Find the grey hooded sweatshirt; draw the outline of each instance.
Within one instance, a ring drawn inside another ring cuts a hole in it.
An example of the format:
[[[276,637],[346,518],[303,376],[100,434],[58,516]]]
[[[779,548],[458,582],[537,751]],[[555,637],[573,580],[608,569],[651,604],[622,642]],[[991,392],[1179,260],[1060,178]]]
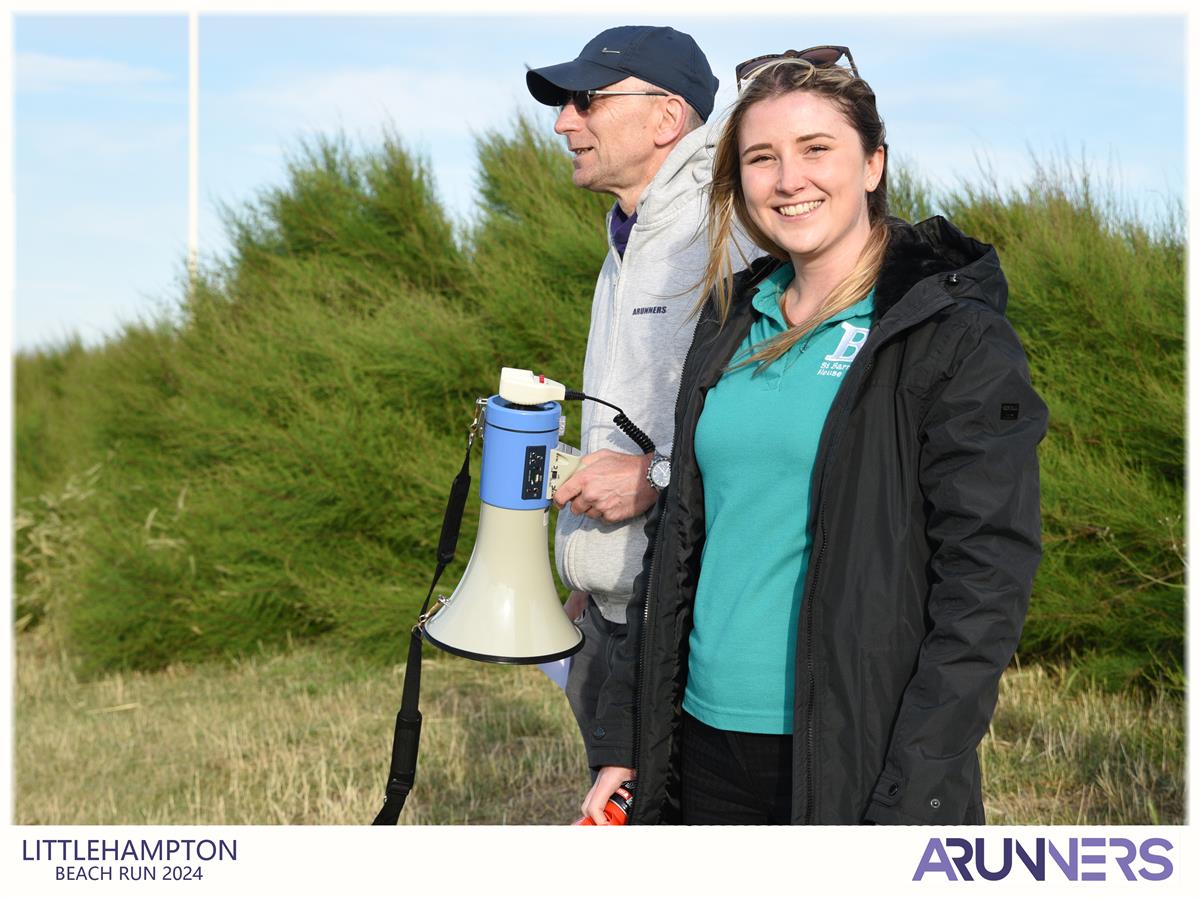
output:
[[[616,252],[606,223],[610,247],[595,288],[583,375],[583,392],[620,406],[632,422],[648,434],[661,454],[670,455],[673,439],[674,413],[681,372],[696,323],[691,313],[698,303],[697,287],[708,257],[705,210],[717,129],[704,125],[686,135],[672,151],[638,201],[636,219],[623,258]],[[569,506],[558,513],[554,552],[560,578],[569,588],[589,592],[607,620],[625,623],[626,607],[646,549],[645,514],[614,525],[573,513]],[[582,407],[581,449],[584,454],[604,449],[639,455],[641,450],[612,423],[613,410],[586,400]],[[735,250],[735,268],[741,268]]]

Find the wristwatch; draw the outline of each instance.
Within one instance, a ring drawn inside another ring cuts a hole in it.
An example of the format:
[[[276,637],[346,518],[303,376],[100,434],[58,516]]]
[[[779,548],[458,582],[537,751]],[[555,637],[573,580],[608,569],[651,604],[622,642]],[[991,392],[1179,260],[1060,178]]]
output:
[[[646,475],[647,480],[657,491],[661,491],[667,487],[670,481],[671,469],[670,458],[656,451],[652,456]]]

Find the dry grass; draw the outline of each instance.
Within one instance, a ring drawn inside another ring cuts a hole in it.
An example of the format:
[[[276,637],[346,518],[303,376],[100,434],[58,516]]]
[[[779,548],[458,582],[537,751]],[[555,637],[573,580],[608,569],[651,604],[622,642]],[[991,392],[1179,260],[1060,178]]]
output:
[[[160,673],[114,675],[92,683],[76,682],[65,663],[29,634],[18,639],[15,732],[15,822],[25,824],[368,824],[378,810],[387,773],[392,727],[402,685],[402,670],[367,667],[327,651],[307,648],[232,664],[176,665]],[[428,651],[422,678],[424,724],[417,783],[402,815],[401,824],[550,823],[568,820],[588,785],[582,746],[563,695],[534,668],[479,665]]]
[[[59,490],[26,499],[24,506],[15,510],[13,530],[16,570],[20,588],[16,605],[15,627],[18,632],[37,625],[62,606],[68,592],[77,587],[75,570],[78,564],[78,551],[83,530],[80,515],[95,492],[103,464],[96,464],[85,471],[68,477]]]
[[[309,647],[237,663],[176,666],[155,674],[125,674],[81,684],[36,628],[17,639],[15,821],[24,824],[361,824],[371,821],[381,799],[402,672],[363,664],[329,650]],[[982,748],[988,810],[993,824],[1176,823],[1183,821],[1183,707],[1177,695],[1138,697],[1100,693],[1059,673],[1033,667],[1007,674],[993,727]],[[454,659],[427,649],[422,704],[425,720],[417,784],[400,821],[408,824],[569,822],[587,782],[581,745],[563,695],[534,669],[482,665]]]
[[[1000,699],[990,732],[981,745],[986,805],[990,824],[1183,824],[1185,815],[1185,709],[1181,693],[1110,693],[1078,682],[1068,669],[1050,671],[1037,666],[1009,671],[1002,682]]]

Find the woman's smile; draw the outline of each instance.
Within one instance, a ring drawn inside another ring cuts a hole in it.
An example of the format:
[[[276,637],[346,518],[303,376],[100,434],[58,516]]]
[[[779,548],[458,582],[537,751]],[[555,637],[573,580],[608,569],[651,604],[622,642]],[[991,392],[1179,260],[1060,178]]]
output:
[[[776,212],[780,214],[784,219],[796,220],[810,217],[821,205],[824,201],[820,199],[776,207]]]

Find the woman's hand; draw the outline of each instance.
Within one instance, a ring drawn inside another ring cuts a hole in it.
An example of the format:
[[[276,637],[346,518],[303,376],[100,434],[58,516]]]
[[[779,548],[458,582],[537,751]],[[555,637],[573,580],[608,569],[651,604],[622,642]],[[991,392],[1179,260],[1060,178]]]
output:
[[[609,824],[603,812],[607,801],[622,783],[636,779],[636,771],[631,768],[608,766],[601,769],[592,787],[581,806],[583,814],[591,817],[596,826]]]

